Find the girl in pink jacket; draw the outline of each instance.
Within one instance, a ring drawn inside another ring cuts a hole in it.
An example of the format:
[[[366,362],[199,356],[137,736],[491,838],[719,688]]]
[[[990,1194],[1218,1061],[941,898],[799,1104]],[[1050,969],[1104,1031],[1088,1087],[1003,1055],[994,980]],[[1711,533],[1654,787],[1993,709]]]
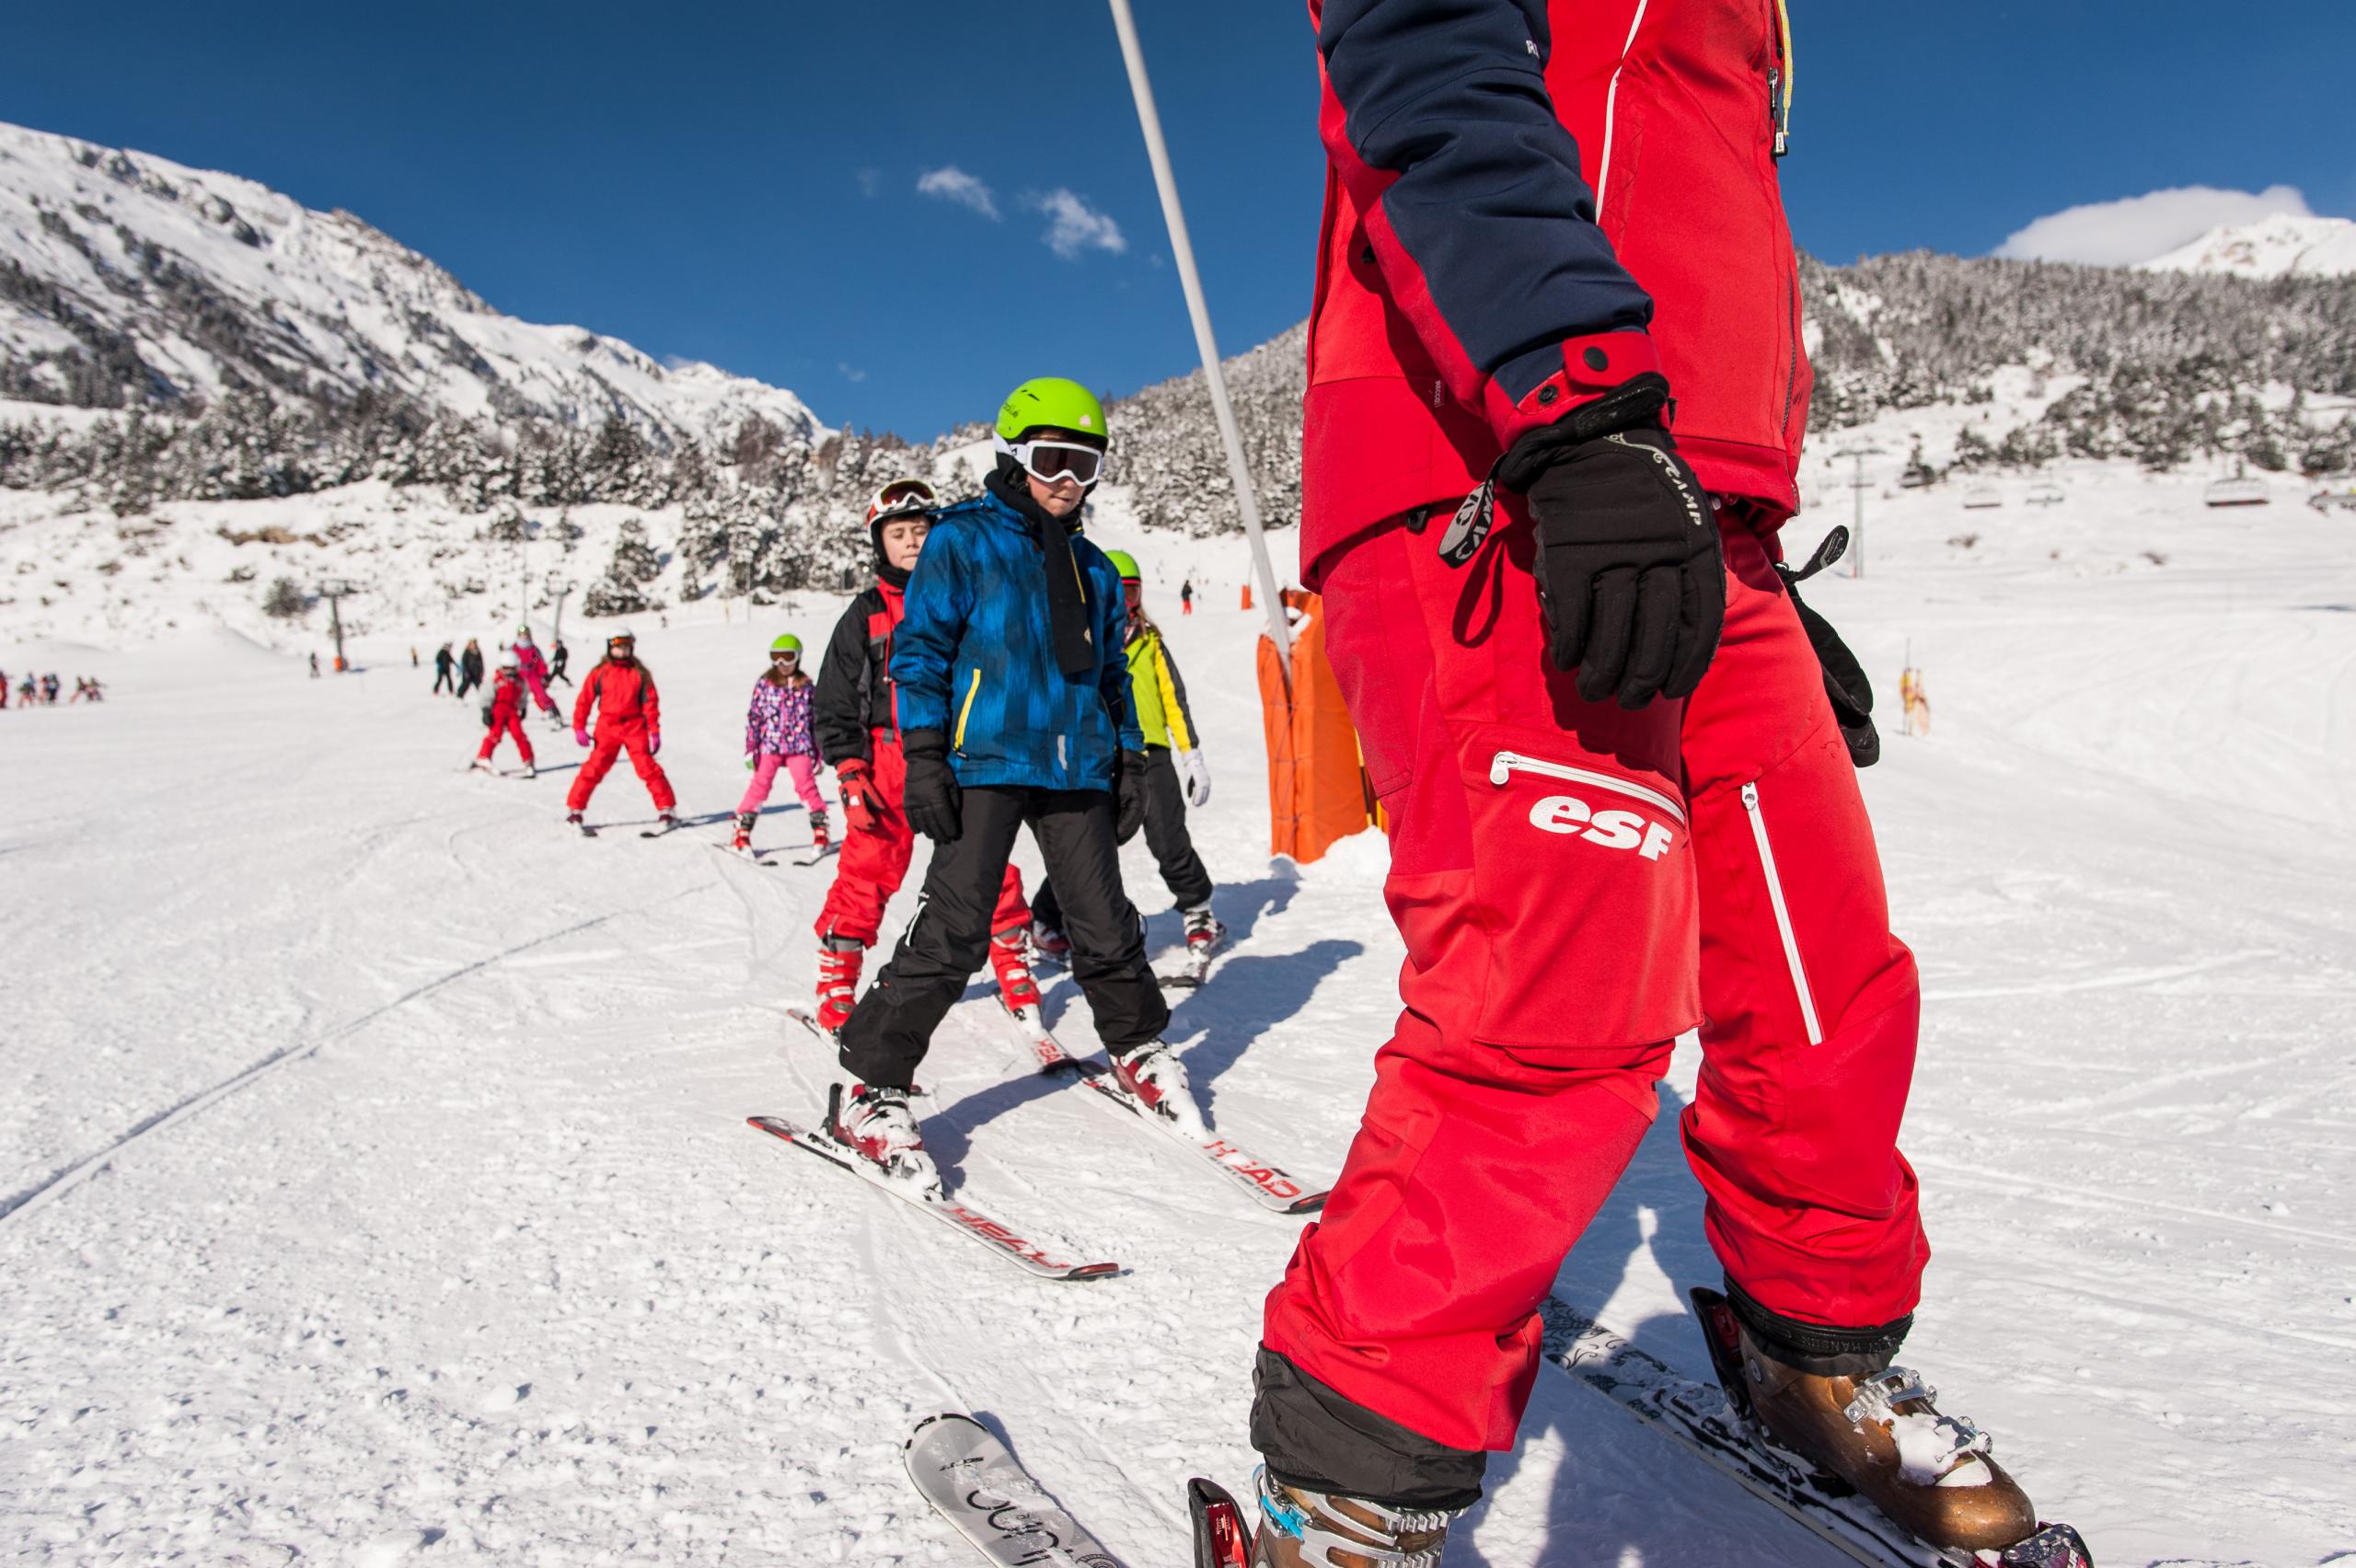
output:
[[[816,784],[818,760],[810,719],[813,681],[800,667],[802,646],[799,637],[785,633],[772,641],[769,667],[755,684],[748,710],[745,749],[754,775],[738,807],[733,849],[750,855],[752,829],[759,810],[767,801],[780,766],[789,772],[797,795],[809,813],[814,850],[824,851],[829,843],[826,801]]]

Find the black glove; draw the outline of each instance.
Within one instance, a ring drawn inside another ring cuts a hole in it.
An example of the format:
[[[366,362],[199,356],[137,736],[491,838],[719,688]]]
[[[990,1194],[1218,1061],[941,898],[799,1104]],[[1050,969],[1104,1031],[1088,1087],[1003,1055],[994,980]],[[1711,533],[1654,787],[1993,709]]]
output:
[[[906,776],[903,809],[912,828],[939,844],[953,843],[962,834],[962,790],[947,760],[947,735],[941,730],[911,730],[903,732]]]
[[[1534,568],[1552,660],[1564,672],[1577,671],[1577,692],[1589,702],[1615,696],[1622,708],[1639,709],[1658,695],[1681,699],[1694,691],[1716,648],[1724,615],[1724,563],[1710,499],[1657,419],[1668,388],[1658,377],[1640,377],[1619,392],[1521,438],[1497,467],[1496,481],[1527,496],[1538,546]]]
[[[1861,664],[1828,620],[1802,600],[1796,586],[1841,558],[1847,547],[1849,536],[1846,527],[1835,526],[1809,559],[1798,570],[1780,561],[1775,567],[1822,668],[1826,691],[1855,767],[1873,766],[1879,756],[1878,734],[1871,717],[1874,692]]]
[[[1114,780],[1116,844],[1125,844],[1134,837],[1143,825],[1147,813],[1146,753],[1124,750],[1117,757]]]

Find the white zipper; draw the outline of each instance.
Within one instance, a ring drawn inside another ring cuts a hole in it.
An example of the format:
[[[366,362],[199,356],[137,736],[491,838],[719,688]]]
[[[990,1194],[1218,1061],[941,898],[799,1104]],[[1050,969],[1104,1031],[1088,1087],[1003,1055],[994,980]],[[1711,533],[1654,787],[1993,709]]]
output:
[[[1760,804],[1757,783],[1751,781],[1741,786],[1740,800],[1749,817],[1790,974],[1796,992],[1808,1042],[1811,1045],[1822,1043],[1823,1035],[1801,958]]]
[[[1498,751],[1493,757],[1489,776],[1492,785],[1504,787],[1514,771],[1524,771],[1568,780],[1619,793],[1652,805],[1685,826],[1688,821],[1680,803],[1664,793],[1611,775],[1528,756],[1510,751]]]
[[[1602,218],[1611,169],[1616,108],[1616,95],[1620,75],[1644,19],[1649,0],[1639,0],[1620,59],[1616,63],[1608,86],[1604,134],[1596,190],[1596,221],[1600,224]]]

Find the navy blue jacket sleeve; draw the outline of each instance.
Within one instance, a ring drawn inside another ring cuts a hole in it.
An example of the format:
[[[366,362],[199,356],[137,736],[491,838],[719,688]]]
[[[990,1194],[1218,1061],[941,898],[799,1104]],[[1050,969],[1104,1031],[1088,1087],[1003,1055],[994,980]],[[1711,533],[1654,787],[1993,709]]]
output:
[[[1320,125],[1334,167],[1361,214],[1386,284],[1459,401],[1484,415],[1503,443],[1658,364],[1647,334],[1652,301],[1617,260],[1600,227],[1575,142],[1555,113],[1542,74],[1551,42],[1544,0],[1324,0],[1317,22],[1326,90]]]

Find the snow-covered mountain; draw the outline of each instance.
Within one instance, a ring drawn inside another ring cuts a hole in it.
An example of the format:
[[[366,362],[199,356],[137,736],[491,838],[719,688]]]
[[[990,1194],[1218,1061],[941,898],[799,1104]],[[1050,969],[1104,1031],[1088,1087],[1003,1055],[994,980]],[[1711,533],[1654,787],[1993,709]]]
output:
[[[2241,278],[2338,277],[2356,275],[2356,221],[2336,217],[2277,214],[2250,223],[2221,225],[2194,241],[2142,265],[2142,271],[2222,273]]]
[[[756,413],[791,435],[814,442],[826,432],[793,393],[699,363],[667,366],[625,341],[578,327],[528,324],[492,308],[444,269],[347,212],[318,213],[249,179],[0,123],[0,398],[85,407],[174,409],[237,390],[266,389],[278,399],[348,404],[364,392],[402,396],[434,412],[502,423],[530,420],[593,427],[618,416],[661,447],[684,435],[723,445]]]

